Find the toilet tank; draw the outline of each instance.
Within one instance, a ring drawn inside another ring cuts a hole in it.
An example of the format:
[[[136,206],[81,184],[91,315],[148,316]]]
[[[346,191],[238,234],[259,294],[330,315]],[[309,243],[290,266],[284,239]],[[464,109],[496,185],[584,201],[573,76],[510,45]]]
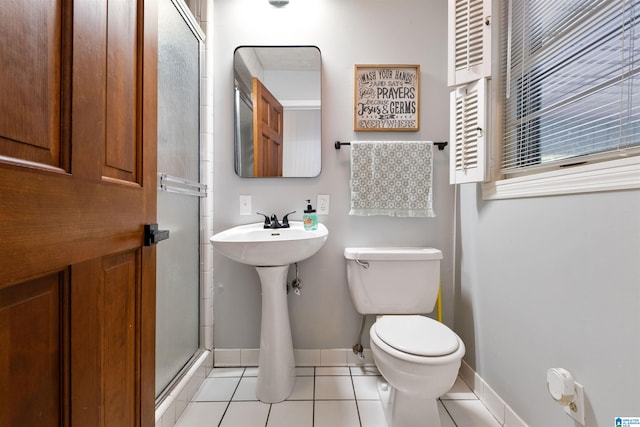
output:
[[[362,314],[421,314],[433,311],[437,298],[439,288],[441,251],[435,248],[423,247],[361,247],[357,248],[345,248],[344,255],[347,261],[347,271],[348,285],[352,300],[357,311]]]

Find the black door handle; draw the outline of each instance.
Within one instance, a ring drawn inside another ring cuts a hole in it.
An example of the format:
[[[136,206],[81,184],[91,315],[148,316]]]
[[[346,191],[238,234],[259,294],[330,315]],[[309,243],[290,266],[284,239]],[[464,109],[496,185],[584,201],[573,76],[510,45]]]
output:
[[[169,230],[158,230],[158,224],[145,224],[144,229],[144,246],[151,246],[156,244],[161,241],[169,238],[170,232]]]

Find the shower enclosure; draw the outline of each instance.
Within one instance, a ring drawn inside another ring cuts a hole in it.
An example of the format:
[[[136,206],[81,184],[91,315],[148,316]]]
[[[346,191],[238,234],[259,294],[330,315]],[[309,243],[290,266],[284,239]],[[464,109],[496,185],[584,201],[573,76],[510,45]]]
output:
[[[158,402],[188,368],[201,352],[200,322],[200,284],[201,280],[200,255],[200,198],[206,196],[206,190],[200,183],[200,54],[203,35],[191,14],[180,0],[159,0],[158,43],[158,222],[162,228],[170,230],[170,239],[157,247],[156,397]]]

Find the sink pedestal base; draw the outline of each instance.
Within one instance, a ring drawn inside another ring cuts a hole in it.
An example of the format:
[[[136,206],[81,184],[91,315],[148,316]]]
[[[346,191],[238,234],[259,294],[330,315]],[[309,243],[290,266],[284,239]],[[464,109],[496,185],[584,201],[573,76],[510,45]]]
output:
[[[276,403],[284,400],[292,393],[295,383],[295,364],[288,308],[286,288],[286,279],[289,266],[264,267],[256,267],[261,282],[262,298],[261,333],[260,340],[259,369],[256,390],[256,395],[259,400],[266,403]]]

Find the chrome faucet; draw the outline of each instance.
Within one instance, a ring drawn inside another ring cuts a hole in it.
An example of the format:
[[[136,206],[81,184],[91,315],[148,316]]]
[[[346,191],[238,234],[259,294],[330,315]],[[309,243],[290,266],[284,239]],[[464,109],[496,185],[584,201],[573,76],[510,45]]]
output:
[[[271,229],[290,228],[288,216],[296,212],[297,211],[293,211],[284,215],[282,223],[279,222],[277,216],[273,213],[270,218],[268,215],[259,212],[255,212],[258,214],[264,216],[265,219],[263,228],[267,229]]]

